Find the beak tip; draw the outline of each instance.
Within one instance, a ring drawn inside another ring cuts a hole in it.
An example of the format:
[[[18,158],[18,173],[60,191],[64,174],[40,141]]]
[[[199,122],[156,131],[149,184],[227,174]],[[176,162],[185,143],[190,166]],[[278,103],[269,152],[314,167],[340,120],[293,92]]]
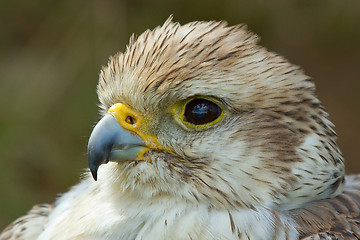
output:
[[[105,164],[109,162],[109,153],[106,151],[101,151],[99,152],[93,151],[90,150],[93,148],[89,148],[88,155],[88,162],[90,171],[95,181],[97,181],[97,173],[100,166],[100,165]]]
[[[91,173],[94,180],[97,181],[97,170],[93,171],[95,170],[91,170]]]
[[[91,152],[89,152],[88,155],[88,162],[91,173],[95,181],[97,181],[97,173],[100,166],[100,165],[105,164],[109,162],[108,157],[109,159],[108,153],[104,153],[98,154]]]

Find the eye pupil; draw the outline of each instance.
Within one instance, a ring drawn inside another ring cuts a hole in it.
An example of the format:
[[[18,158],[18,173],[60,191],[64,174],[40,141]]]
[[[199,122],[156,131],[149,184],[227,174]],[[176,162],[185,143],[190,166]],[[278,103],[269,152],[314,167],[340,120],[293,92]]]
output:
[[[220,107],[216,104],[208,100],[204,99],[194,99],[187,104],[185,108],[184,119],[184,121],[191,123],[195,125],[200,125],[209,123],[214,121],[221,115],[222,111]]]

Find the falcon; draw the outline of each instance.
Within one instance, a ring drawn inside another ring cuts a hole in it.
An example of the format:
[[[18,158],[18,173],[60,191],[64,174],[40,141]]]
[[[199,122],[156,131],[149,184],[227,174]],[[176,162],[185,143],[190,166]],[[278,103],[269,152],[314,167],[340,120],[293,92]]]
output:
[[[343,157],[336,143],[336,134],[325,110],[315,95],[314,83],[299,67],[290,63],[284,58],[258,45],[259,37],[248,30],[245,25],[227,26],[227,22],[193,22],[183,25],[173,22],[171,16],[163,25],[146,31],[137,38],[132,36],[125,52],[116,54],[101,71],[97,89],[101,110],[101,119],[94,128],[88,143],[89,170],[81,181],[51,204],[36,205],[28,214],[15,221],[2,232],[0,239],[77,240],[159,240],[164,239],[222,240],[249,239],[254,240],[281,239],[360,239],[360,175],[345,176]]]

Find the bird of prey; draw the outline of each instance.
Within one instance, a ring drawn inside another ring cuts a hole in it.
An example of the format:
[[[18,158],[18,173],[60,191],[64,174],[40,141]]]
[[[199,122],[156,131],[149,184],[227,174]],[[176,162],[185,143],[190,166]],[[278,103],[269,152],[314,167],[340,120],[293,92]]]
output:
[[[314,83],[300,68],[290,63],[284,58],[258,45],[259,37],[246,29],[246,25],[228,26],[226,22],[193,22],[183,25],[173,22],[171,17],[163,25],[146,31],[137,38],[132,37],[125,52],[116,54],[101,71],[97,88],[101,109],[101,119],[94,128],[88,143],[88,158],[90,170],[81,181],[51,205],[37,205],[27,214],[14,222],[2,232],[0,239],[77,240],[181,240],[224,240],[247,239],[256,240],[281,239],[360,239],[360,175],[345,176],[343,157],[336,143],[336,134],[325,110],[315,95]]]

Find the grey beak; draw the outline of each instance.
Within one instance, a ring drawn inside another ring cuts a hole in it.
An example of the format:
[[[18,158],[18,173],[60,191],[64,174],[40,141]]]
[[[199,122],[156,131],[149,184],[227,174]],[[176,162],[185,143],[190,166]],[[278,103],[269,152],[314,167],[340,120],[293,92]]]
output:
[[[89,167],[93,176],[94,180],[97,180],[97,172],[100,165],[108,163],[110,161],[123,161],[135,159],[140,151],[146,148],[145,142],[139,137],[131,134],[131,132],[121,127],[115,118],[112,115],[108,114],[100,120],[96,125],[93,130],[89,139],[88,146],[88,159]]]

